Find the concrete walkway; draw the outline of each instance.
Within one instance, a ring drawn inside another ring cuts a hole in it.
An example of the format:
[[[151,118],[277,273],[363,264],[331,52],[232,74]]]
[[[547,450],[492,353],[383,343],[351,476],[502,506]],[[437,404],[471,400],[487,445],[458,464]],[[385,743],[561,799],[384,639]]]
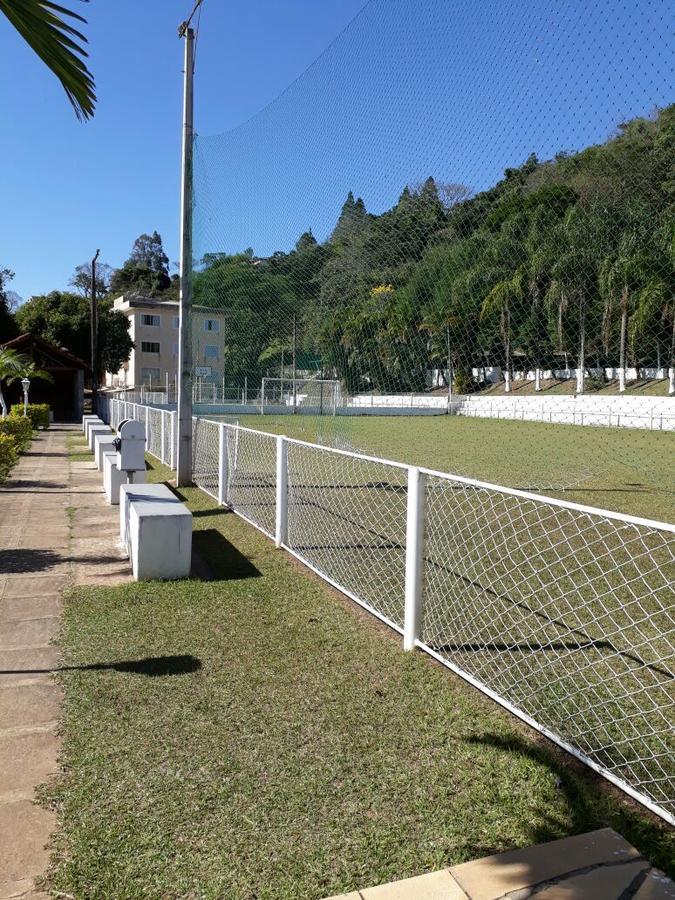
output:
[[[0,900],[22,896],[45,897],[34,890],[34,879],[45,871],[49,857],[47,846],[56,821],[52,813],[34,804],[34,789],[57,771],[58,743],[56,731],[61,693],[52,674],[59,666],[59,652],[53,642],[58,632],[62,590],[70,583],[116,583],[130,579],[129,566],[115,547],[118,536],[118,510],[107,505],[101,489],[101,476],[90,461],[69,461],[67,435],[81,436],[78,426],[57,426],[39,434],[0,490]]]

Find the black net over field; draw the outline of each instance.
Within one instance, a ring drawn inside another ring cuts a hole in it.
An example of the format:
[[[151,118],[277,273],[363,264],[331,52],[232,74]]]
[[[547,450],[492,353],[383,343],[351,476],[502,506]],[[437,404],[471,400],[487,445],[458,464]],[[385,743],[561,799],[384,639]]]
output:
[[[620,439],[620,461],[642,481],[650,479],[649,459],[672,453],[672,435],[675,425],[675,296],[673,227],[675,203],[672,7],[666,0],[578,3],[554,0],[477,3],[466,0],[372,0],[313,65],[260,113],[229,133],[196,139],[194,232],[195,274],[194,360],[196,381],[214,384],[214,396],[250,406],[318,415],[406,409],[541,422],[541,446],[555,452],[556,427],[578,427],[592,452],[555,476],[565,486],[596,475],[618,454],[609,429],[631,428],[632,440]],[[341,415],[331,440],[350,447],[351,418]],[[490,472],[464,471],[491,480]]]

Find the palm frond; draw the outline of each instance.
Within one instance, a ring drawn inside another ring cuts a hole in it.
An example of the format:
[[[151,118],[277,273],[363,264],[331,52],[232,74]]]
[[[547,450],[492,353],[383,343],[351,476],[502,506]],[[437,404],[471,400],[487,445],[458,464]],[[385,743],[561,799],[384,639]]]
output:
[[[60,81],[79,120],[87,120],[94,114],[96,101],[95,84],[85,62],[87,54],[83,46],[88,41],[82,33],[68,23],[67,18],[86,24],[86,20],[78,14],[49,0],[0,0],[0,10],[40,58]]]

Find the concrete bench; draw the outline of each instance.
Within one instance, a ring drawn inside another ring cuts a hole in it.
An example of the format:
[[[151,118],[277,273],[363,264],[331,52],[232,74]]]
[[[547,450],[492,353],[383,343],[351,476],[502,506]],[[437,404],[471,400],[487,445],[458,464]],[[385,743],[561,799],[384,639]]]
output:
[[[95,421],[99,422],[102,420],[96,415],[88,415],[90,414],[82,416],[82,431],[86,433],[86,423],[89,421]]]
[[[133,483],[120,485],[119,492],[120,520],[120,542],[129,551],[129,525],[130,509],[133,502],[144,500],[176,505],[182,503],[165,484],[141,484]]]
[[[102,423],[100,424],[88,424],[87,439],[89,448],[92,453],[94,452],[94,435],[99,434],[112,435],[110,427]]]
[[[115,434],[109,431],[107,433],[99,432],[94,432],[94,453],[96,465],[99,471],[103,472],[103,463],[102,454],[106,451],[110,451],[114,449]]]
[[[165,500],[149,499],[134,499],[130,505],[129,528],[129,544],[133,576],[135,580],[160,579],[164,580],[184,578],[190,576],[192,540],[192,514],[181,501],[170,503]]]
[[[127,473],[119,470],[117,467],[117,453],[114,451],[102,451],[103,467],[103,477],[104,489],[108,502],[112,505],[118,505],[119,501],[120,487],[129,483]],[[142,471],[134,473],[134,485],[140,484],[144,484],[146,480],[146,473]]]

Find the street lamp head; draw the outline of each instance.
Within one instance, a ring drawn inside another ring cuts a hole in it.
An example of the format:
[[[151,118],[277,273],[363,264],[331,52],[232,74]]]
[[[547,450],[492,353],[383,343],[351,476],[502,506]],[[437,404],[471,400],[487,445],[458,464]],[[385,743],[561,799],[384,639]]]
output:
[[[30,379],[26,377],[21,380],[21,381],[24,391],[28,390],[28,389],[30,385]]]

